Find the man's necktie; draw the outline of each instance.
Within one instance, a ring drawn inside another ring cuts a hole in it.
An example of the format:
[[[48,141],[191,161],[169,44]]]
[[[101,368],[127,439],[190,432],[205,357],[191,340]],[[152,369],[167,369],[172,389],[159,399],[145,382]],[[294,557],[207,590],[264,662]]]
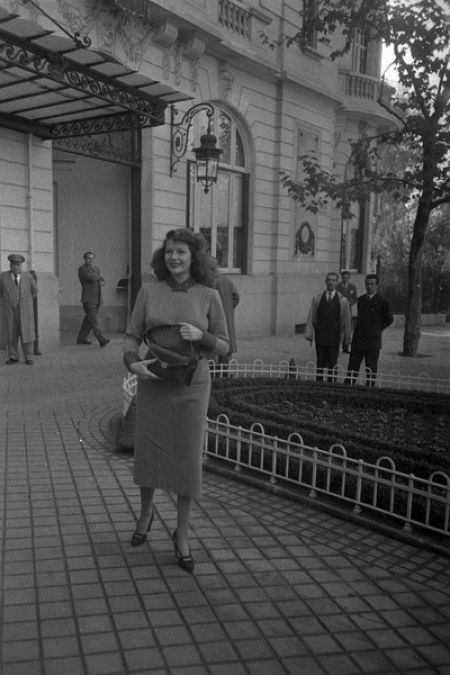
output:
[[[17,275],[15,275],[14,278],[15,285],[18,286],[19,284]]]

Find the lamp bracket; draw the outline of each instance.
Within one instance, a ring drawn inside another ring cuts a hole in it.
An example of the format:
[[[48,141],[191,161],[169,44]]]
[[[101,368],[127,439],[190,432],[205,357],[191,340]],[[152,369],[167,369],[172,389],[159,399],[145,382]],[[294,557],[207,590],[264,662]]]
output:
[[[208,118],[208,134],[210,131],[211,120],[214,114],[214,108],[211,103],[205,102],[193,106],[187,111],[184,114],[180,121],[176,123],[175,118],[178,112],[172,103],[171,108],[171,126],[170,149],[170,177],[176,172],[175,166],[185,154],[187,150],[190,129],[192,125],[193,118],[200,112],[205,111]]]

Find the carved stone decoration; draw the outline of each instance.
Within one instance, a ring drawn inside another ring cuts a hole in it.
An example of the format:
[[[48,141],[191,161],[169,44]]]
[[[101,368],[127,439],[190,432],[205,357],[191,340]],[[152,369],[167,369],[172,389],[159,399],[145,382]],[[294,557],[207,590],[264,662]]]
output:
[[[85,0],[83,4],[76,4],[66,0],[59,0],[57,1],[59,11],[64,23],[71,33],[74,34],[87,35],[92,26],[93,20],[91,4]],[[105,2],[101,2],[97,5],[103,6]],[[102,12],[105,12],[104,7]]]
[[[38,22],[39,13],[37,9],[30,4],[25,1],[27,0],[11,0],[9,4],[10,4],[9,11],[15,14],[19,14],[23,16],[27,16],[30,20],[34,22]]]
[[[342,135],[341,131],[339,131],[336,129],[335,128],[334,134],[333,147],[335,151],[339,148],[341,141]]]
[[[205,45],[204,41],[199,38],[195,32],[188,32],[190,33],[185,33],[180,36],[179,46],[179,50],[182,55],[194,61],[199,59],[205,50]]]
[[[151,36],[152,42],[157,44],[164,48],[174,44],[178,37],[178,28],[173,24],[167,20],[165,22],[159,25],[153,27]]]
[[[199,86],[199,60],[198,60],[191,62],[191,87],[194,94],[197,90]]]
[[[137,70],[141,67],[146,50],[150,42],[152,33],[152,28],[132,15],[122,12],[119,16],[119,20],[117,28],[121,48],[125,54],[124,62],[128,65]]]
[[[174,45],[173,51],[175,67],[174,78],[175,84],[178,88],[180,86],[182,79],[182,64],[180,51],[179,46],[179,42]]]
[[[295,256],[298,256],[300,254],[309,254],[314,255],[315,249],[315,235],[308,221],[304,221],[300,226],[297,231],[295,235]]]
[[[92,17],[94,21],[95,29],[97,33],[97,41],[98,49],[104,52],[112,55],[115,54],[117,39],[117,17],[111,13],[110,9],[106,3],[100,2],[93,9]]]
[[[171,59],[172,47],[168,46],[162,50],[162,63],[161,63],[163,75],[163,79],[166,81],[169,79],[170,75],[171,63]]]
[[[179,54],[185,57],[191,61],[191,83],[192,91],[194,92],[198,89],[199,71],[199,60],[205,49],[205,42],[199,38],[195,31],[184,33],[180,36],[179,45]]]
[[[226,101],[228,101],[231,97],[235,78],[233,73],[227,64],[223,62],[220,69],[218,81],[219,97]]]

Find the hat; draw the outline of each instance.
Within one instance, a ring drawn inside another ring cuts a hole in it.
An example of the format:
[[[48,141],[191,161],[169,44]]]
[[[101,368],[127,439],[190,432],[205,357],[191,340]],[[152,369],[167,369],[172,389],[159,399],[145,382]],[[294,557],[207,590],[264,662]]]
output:
[[[21,263],[25,262],[25,257],[20,254],[11,254],[8,256],[8,260],[12,263]]]

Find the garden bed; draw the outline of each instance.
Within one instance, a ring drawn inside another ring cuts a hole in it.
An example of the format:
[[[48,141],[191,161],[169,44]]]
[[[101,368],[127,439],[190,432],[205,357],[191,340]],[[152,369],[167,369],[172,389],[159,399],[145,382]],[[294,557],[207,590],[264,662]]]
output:
[[[294,432],[300,433],[305,444],[327,450],[335,443],[341,443],[346,449],[348,456],[375,464],[380,456],[388,456],[394,461],[397,470],[426,478],[434,471],[441,470],[450,473],[450,396],[423,392],[402,392],[378,388],[350,387],[345,385],[286,380],[231,378],[214,380],[208,416],[212,419],[225,412],[232,424],[248,428],[256,422],[262,425],[266,433],[283,438]]]

